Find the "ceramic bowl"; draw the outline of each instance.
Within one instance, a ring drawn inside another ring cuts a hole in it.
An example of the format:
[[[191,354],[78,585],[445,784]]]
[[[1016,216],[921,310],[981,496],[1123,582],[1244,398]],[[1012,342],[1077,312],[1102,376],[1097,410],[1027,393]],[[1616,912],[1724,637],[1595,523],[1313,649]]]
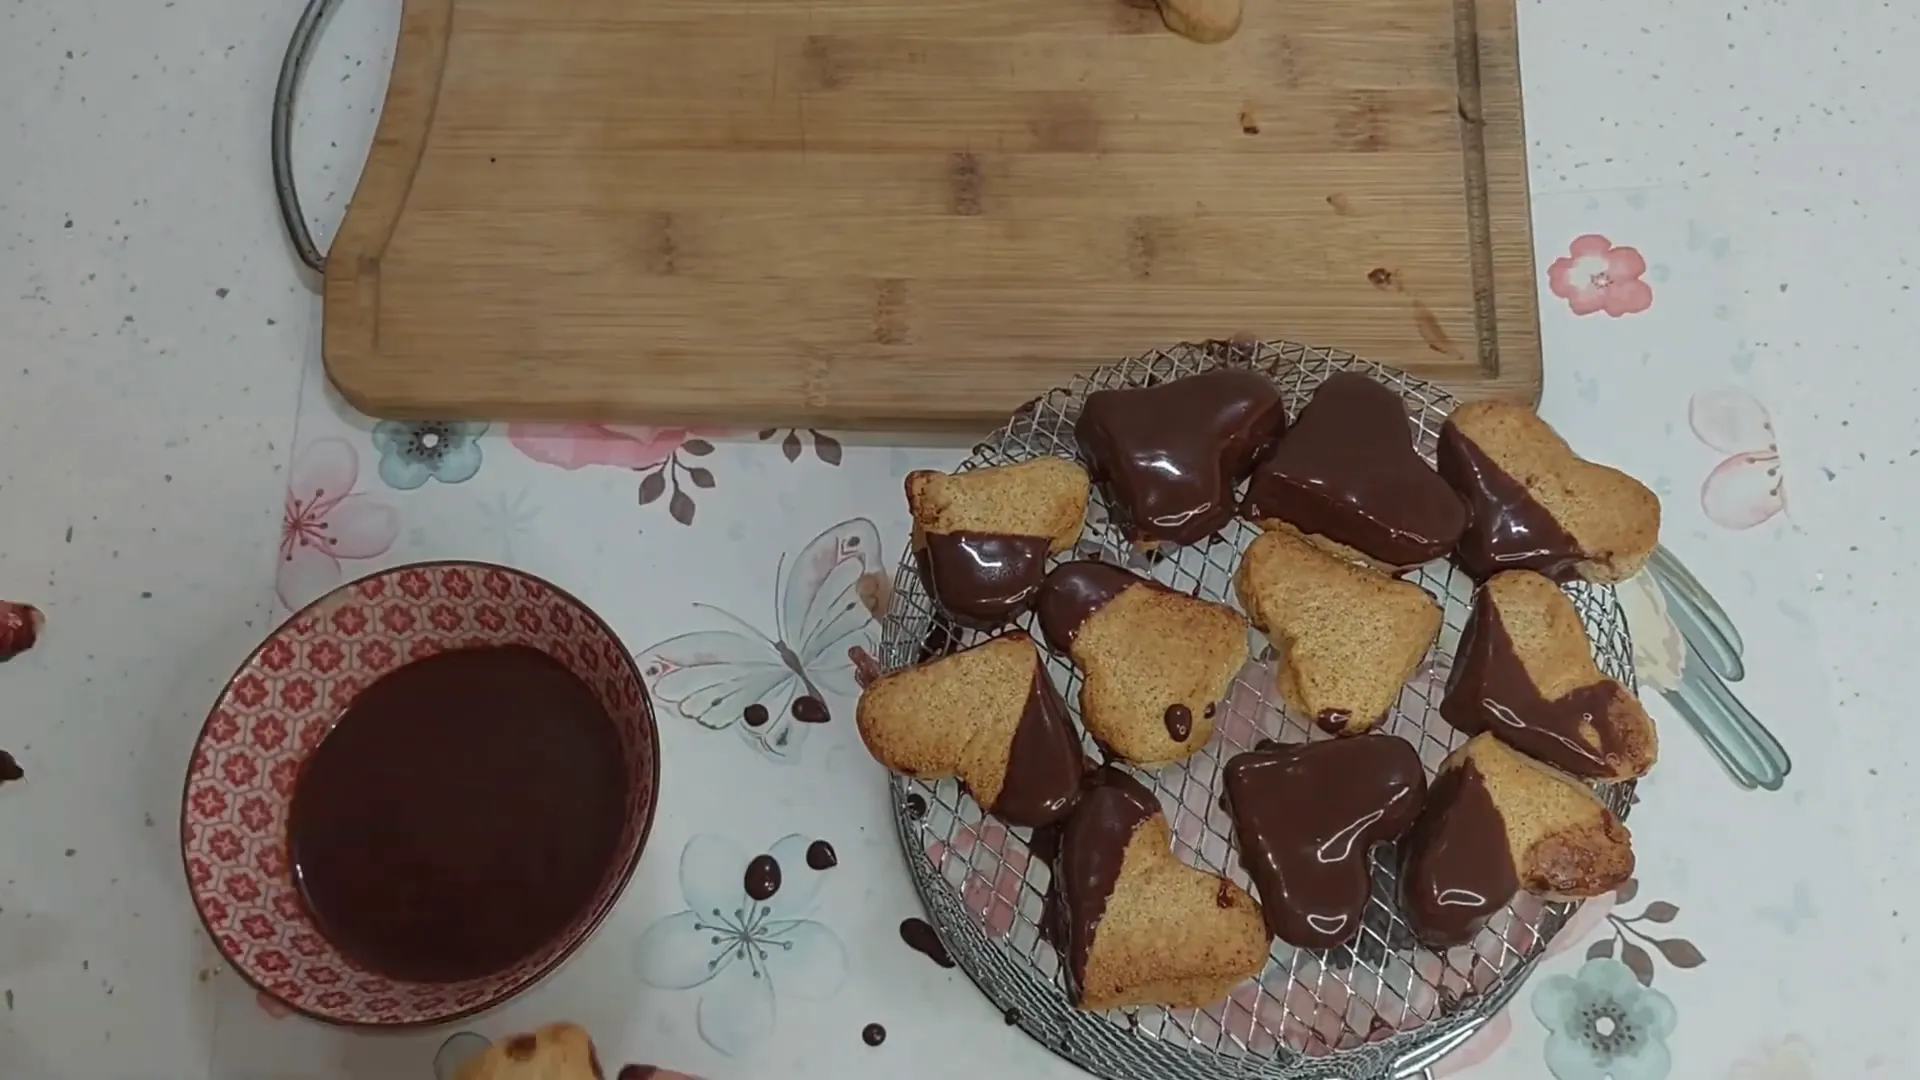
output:
[[[196,743],[184,785],[180,836],[189,891],[211,938],[237,974],[291,1009],[328,1023],[374,1026],[426,1025],[459,1018],[504,1002],[552,971],[588,938],[614,904],[635,868],[654,816],[659,778],[657,729],[649,698],[632,657],[608,626],[575,598],[547,582],[509,568],[476,563],[444,562],[396,567],[342,586],[283,623],[245,661],[215,703]],[[483,978],[448,984],[406,983],[375,974],[346,959],[317,931],[298,893],[287,857],[286,820],[297,771],[350,701],[373,680],[412,660],[460,647],[513,644],[535,647],[563,663],[595,690],[619,729],[630,792],[621,839],[593,899],[559,936],[512,967]]]

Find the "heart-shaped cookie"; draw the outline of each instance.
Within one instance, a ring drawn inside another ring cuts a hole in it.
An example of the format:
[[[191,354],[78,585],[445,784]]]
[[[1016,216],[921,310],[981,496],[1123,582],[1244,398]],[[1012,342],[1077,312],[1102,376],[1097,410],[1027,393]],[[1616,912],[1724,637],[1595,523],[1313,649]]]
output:
[[[1279,661],[1277,688],[1287,706],[1334,734],[1356,735],[1373,727],[1390,708],[1436,636],[1442,617],[1439,605],[1419,586],[1341,559],[1316,546],[1290,526],[1282,525],[1257,537],[1244,554],[1235,577],[1235,592],[1250,621],[1275,643]]]
[[[1267,746],[1233,756],[1224,768],[1225,790],[1241,862],[1258,891],[1268,930],[1286,942],[1305,948],[1328,948],[1353,939],[1372,891],[1369,854],[1375,843],[1394,841],[1414,823],[1426,793],[1425,773],[1417,751],[1405,740],[1389,734],[1318,742]]]
[[[1515,752],[1489,734],[1481,734],[1448,755],[1430,788],[1422,812],[1402,847],[1402,910],[1419,939],[1438,949],[1465,943],[1522,888],[1551,900],[1586,898],[1613,890],[1633,874],[1634,860],[1629,830],[1585,785]]]
[[[1553,582],[1531,571],[1508,571],[1493,576],[1480,589],[1459,644],[1440,711],[1442,717],[1468,736],[1488,732],[1534,759],[1585,779],[1623,780],[1644,775],[1656,760],[1658,749],[1655,725],[1636,697],[1625,685],[1604,675],[1592,659],[1589,641],[1573,603]]]
[[[1526,407],[1507,402],[1485,401],[1461,405],[1442,428],[1437,451],[1438,473],[1466,500],[1470,520],[1455,552],[1461,565],[1478,581],[1508,569],[1530,569],[1558,581],[1578,579],[1609,583],[1624,581],[1639,571],[1659,541],[1660,505],[1654,493],[1621,471],[1580,458],[1552,427]]]
[[[1112,753],[1137,764],[1160,764],[1184,758],[1204,745],[1212,733],[1216,707],[1247,658],[1246,622],[1232,608],[1183,594],[1109,564],[1086,560],[1063,563],[1047,575],[1034,605],[1046,641],[1057,652],[1067,653],[1084,676],[1080,699],[1081,720],[1093,739]]]
[[[1069,550],[1079,537],[1090,492],[1089,479],[1079,463],[1048,457],[1014,464],[948,474],[918,470],[905,477],[905,492],[913,522],[913,546],[932,595],[950,615],[973,626],[995,626],[1030,602],[1044,575],[1048,556]]]
[[[1171,850],[1171,834],[1158,800],[1137,779],[1108,767],[1095,774],[1077,810],[1062,826],[1054,861],[1047,920],[1048,936],[1061,951],[1074,1004],[1090,1010],[1142,1004],[1197,1008],[1224,998],[1237,983],[1260,972],[1268,956],[1268,939],[1258,904],[1231,880],[1186,866]]]
[[[1218,531],[1235,516],[1234,488],[1285,426],[1285,412],[1277,387],[1266,377],[1246,370],[1219,369],[1148,387],[1096,391],[1088,397],[1075,427],[1075,435],[1096,479],[1107,485],[1126,536],[1142,546],[1194,544]]]
[[[1064,701],[1048,676],[1039,649],[1027,635],[1013,631],[959,652],[882,676],[863,692],[856,710],[856,725],[871,754],[886,767],[911,776],[958,776],[981,805],[1012,825],[1045,826],[1063,819],[1077,801],[1086,765],[1079,738],[1072,726]]]
[[[1376,566],[1394,570],[1412,568],[1442,556],[1455,546],[1467,524],[1467,509],[1457,494],[1414,450],[1408,416],[1398,394],[1363,374],[1341,371],[1323,382],[1293,425],[1254,470],[1243,509],[1244,516],[1256,521],[1279,519],[1343,555],[1356,556]]]

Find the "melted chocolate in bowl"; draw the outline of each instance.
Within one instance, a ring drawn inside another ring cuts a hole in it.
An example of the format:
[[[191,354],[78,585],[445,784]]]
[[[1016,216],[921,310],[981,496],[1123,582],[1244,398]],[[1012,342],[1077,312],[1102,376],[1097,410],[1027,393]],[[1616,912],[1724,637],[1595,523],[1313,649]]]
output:
[[[495,974],[552,943],[585,910],[613,865],[623,828],[628,787],[619,732],[594,691],[562,664],[531,646],[489,646],[448,651],[398,668],[363,689],[305,761],[295,785],[288,817],[288,847],[296,884],[319,931],[351,961],[397,981],[449,983]]]

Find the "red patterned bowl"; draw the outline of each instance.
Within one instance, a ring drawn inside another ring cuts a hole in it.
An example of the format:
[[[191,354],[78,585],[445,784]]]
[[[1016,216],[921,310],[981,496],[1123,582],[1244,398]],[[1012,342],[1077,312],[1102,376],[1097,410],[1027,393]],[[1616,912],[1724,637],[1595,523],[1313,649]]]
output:
[[[545,581],[506,567],[444,561],[393,568],[342,586],[286,621],[245,661],[214,705],[195,746],[184,787],[180,835],[189,890],[209,934],[236,973],[295,1011],[331,1023],[377,1026],[427,1025],[457,1019],[503,1002],[551,972],[588,938],[613,905],[635,869],[655,812],[659,775],[657,730],[650,702],[633,659],[609,627],[578,600]],[[376,975],[349,962],[315,929],[291,876],[285,837],[286,818],[297,771],[349,702],[374,679],[408,662],[454,648],[512,644],[532,646],[559,660],[594,689],[620,730],[630,791],[626,823],[609,870],[589,906],[559,937],[510,969],[484,978],[451,984],[405,983]]]

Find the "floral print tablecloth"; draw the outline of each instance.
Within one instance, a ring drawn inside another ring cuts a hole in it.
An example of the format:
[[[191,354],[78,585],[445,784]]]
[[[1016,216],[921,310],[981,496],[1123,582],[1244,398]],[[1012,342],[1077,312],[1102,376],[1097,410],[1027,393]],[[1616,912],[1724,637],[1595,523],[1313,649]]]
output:
[[[462,1031],[375,1037],[334,1032],[276,1012],[227,975],[216,1030],[217,1076],[434,1078],[484,1039],[559,1017],[585,1023],[629,1080],[655,1067],[708,1077],[1079,1075],[1004,1023],[959,973],[938,969],[900,943],[897,923],[919,911],[895,840],[882,771],[863,754],[849,715],[908,532],[900,481],[912,468],[952,466],[964,449],[805,430],[707,430],[578,425],[369,422],[334,399],[315,367],[304,394],[273,587],[288,610],[367,570],[415,559],[465,557],[506,562],[554,580],[602,613],[641,661],[660,715],[664,770],[661,812],[639,874],[604,929],[556,978]],[[1665,701],[1695,663],[1659,589],[1643,578],[1622,587],[1645,696],[1662,726],[1662,757],[1632,817],[1640,872],[1616,893],[1585,904],[1510,1007],[1434,1069],[1435,1076],[1770,1080],[1911,1075],[1901,1033],[1860,1029],[1850,998],[1901,989],[1867,961],[1845,993],[1801,979],[1801,971],[1836,971],[1836,956],[1870,956],[1881,918],[1865,909],[1871,877],[1827,728],[1827,692],[1811,644],[1791,501],[1767,407],[1758,394],[1732,273],[1739,249],[1708,204],[1678,189],[1541,197],[1535,207],[1548,387],[1543,411],[1583,452],[1633,471],[1662,496],[1666,541],[1726,609],[1741,632],[1746,674],[1732,689],[1787,746],[1795,768],[1779,792],[1739,790]],[[788,877],[770,904],[746,903],[742,870],[761,852],[774,854]],[[834,718],[822,725],[793,723],[786,705],[802,693],[824,697]],[[838,865],[811,869],[805,850],[822,838],[836,848]],[[970,903],[992,925],[996,890],[984,881]],[[758,700],[775,718],[760,728],[741,723],[743,705]],[[877,1047],[861,1036],[875,1022],[890,1033]]]

